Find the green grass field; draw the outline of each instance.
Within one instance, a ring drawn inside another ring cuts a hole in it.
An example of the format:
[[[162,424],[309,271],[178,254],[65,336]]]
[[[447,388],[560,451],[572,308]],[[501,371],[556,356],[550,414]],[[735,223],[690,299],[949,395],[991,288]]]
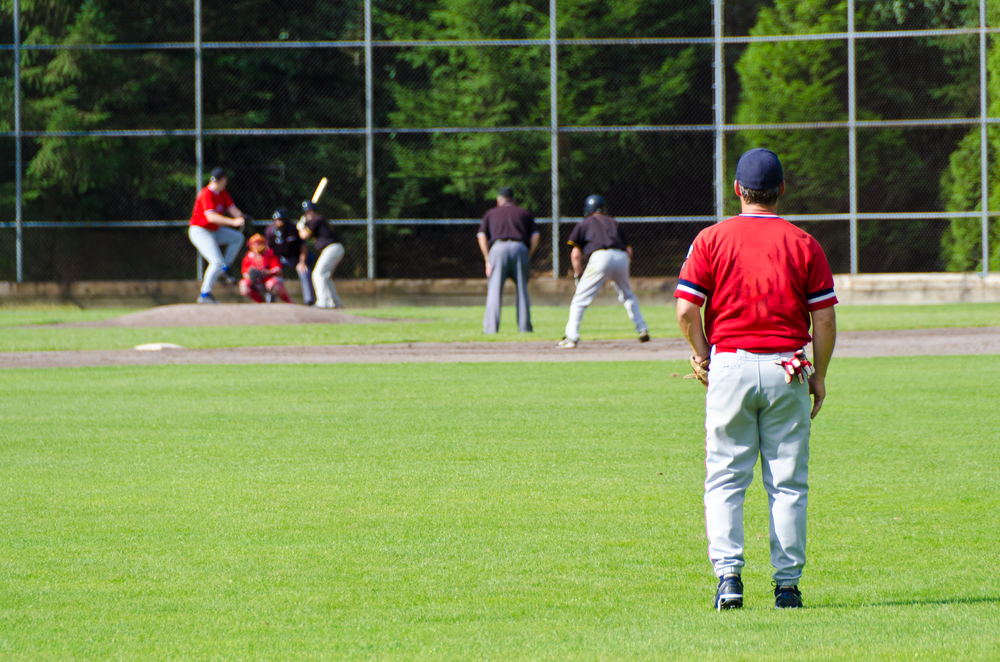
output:
[[[535,331],[530,334],[517,334],[516,313],[512,308],[504,308],[500,333],[490,337],[482,334],[483,307],[426,307],[362,309],[354,311],[361,315],[422,320],[414,322],[390,322],[373,325],[308,325],[139,329],[51,328],[51,324],[111,318],[136,311],[121,309],[81,310],[75,307],[13,308],[0,307],[0,351],[29,351],[95,349],[123,349],[150,342],[169,342],[192,348],[244,346],[279,346],[408,342],[426,341],[445,342],[480,340],[557,340],[562,337],[568,314],[568,307],[535,306],[531,309]],[[1000,304],[953,304],[917,306],[837,306],[840,330],[1000,326]],[[582,340],[625,338],[634,337],[634,331],[622,306],[600,305],[587,310],[582,329]],[[667,305],[646,305],[642,310],[654,337],[679,337],[674,306]]]
[[[709,607],[716,586],[706,554],[702,507],[704,389],[668,375],[685,367],[670,362],[440,365],[202,366],[4,371],[0,389],[0,659],[537,659],[830,660],[997,659],[1000,648],[997,461],[1000,457],[1000,356],[834,360],[827,403],[815,424],[812,442],[809,559],[802,587],[807,609],[777,613],[770,596],[766,499],[757,477],[747,502],[747,608],[719,615]]]

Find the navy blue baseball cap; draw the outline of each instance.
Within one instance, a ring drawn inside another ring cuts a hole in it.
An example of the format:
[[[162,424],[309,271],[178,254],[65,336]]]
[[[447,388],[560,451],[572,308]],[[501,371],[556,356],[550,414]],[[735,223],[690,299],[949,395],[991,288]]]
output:
[[[226,171],[222,168],[217,167],[211,171],[211,181],[217,181],[227,176]]]
[[[497,195],[503,197],[510,199],[514,199],[514,194],[513,190],[509,187],[500,187],[497,191]]]
[[[745,152],[740,158],[736,170],[736,179],[743,188],[757,190],[766,190],[778,188],[784,180],[782,167],[777,155],[773,152],[764,148],[756,148]]]

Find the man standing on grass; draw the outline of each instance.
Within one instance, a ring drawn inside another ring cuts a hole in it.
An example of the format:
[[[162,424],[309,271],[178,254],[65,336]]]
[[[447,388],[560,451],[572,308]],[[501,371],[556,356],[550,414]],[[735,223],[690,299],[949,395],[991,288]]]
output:
[[[491,209],[484,215],[477,234],[477,240],[485,261],[485,271],[488,282],[488,293],[483,325],[485,334],[497,333],[500,321],[503,285],[508,278],[514,280],[516,286],[517,318],[520,332],[531,332],[530,303],[527,289],[530,271],[530,257],[538,247],[540,236],[533,216],[515,203],[513,191],[507,187],[500,187],[497,194],[497,206]]]
[[[695,351],[691,361],[700,380],[706,381],[706,476],[704,497],[709,556],[719,581],[714,601],[716,610],[742,607],[744,554],[743,505],[758,454],[770,511],[770,546],[776,608],[799,608],[803,604],[798,586],[805,562],[808,450],[811,420],[818,414],[825,398],[825,378],[836,340],[834,283],[826,257],[816,239],[777,216],[777,203],[785,188],[781,164],[774,152],[759,148],[743,153],[737,166],[734,190],[741,200],[742,214],[701,231],[690,248],[675,292],[680,329]],[[810,317],[813,331],[814,364],[810,364],[803,351],[810,338]],[[705,305],[704,327],[700,310]]]

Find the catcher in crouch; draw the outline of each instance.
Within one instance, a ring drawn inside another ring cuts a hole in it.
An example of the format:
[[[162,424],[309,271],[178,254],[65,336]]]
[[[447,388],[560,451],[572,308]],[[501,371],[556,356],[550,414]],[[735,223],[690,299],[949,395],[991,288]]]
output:
[[[239,282],[240,293],[258,303],[265,303],[265,295],[276,295],[286,303],[292,303],[283,283],[281,262],[273,250],[266,247],[265,237],[258,233],[251,236],[247,242],[248,250],[242,262],[242,278]]]

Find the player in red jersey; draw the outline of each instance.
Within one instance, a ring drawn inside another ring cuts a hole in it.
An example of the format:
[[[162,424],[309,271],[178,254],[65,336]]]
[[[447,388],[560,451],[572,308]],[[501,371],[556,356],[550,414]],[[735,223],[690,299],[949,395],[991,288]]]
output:
[[[235,205],[226,188],[228,180],[225,171],[219,167],[212,171],[210,183],[199,192],[193,209],[189,230],[189,238],[202,256],[208,263],[204,276],[198,303],[217,303],[212,294],[212,288],[219,277],[224,275],[231,283],[236,281],[229,273],[229,265],[236,259],[243,242],[242,230],[245,223],[245,216]],[[221,246],[226,246],[225,256],[221,250]]]
[[[248,250],[241,265],[242,278],[239,282],[240,293],[259,303],[264,303],[265,300],[261,290],[270,295],[276,295],[286,303],[293,303],[284,286],[282,275],[282,266],[279,259],[273,250],[267,247],[264,235],[254,234],[247,240]]]
[[[719,581],[714,604],[718,610],[743,606],[741,571],[744,565],[743,503],[758,455],[770,508],[770,543],[776,608],[795,608],[803,606],[798,586],[805,562],[808,450],[811,419],[818,414],[825,398],[825,378],[836,338],[834,281],[825,255],[814,237],[777,216],[777,203],[785,188],[782,167],[774,152],[758,148],[743,154],[736,169],[735,193],[741,198],[742,214],[701,231],[691,246],[675,293],[680,328],[694,350],[693,363],[707,365],[705,509],[710,558]],[[813,339],[814,365],[806,360],[803,348]]]
[[[267,241],[262,234],[255,234],[247,240],[247,254],[243,256],[243,266],[239,269],[243,274],[240,284],[240,294],[249,297],[258,303],[264,303],[264,293],[272,295],[276,294],[286,303],[291,303],[292,299],[285,288],[285,281],[281,274],[281,261],[272,249],[267,247]]]

